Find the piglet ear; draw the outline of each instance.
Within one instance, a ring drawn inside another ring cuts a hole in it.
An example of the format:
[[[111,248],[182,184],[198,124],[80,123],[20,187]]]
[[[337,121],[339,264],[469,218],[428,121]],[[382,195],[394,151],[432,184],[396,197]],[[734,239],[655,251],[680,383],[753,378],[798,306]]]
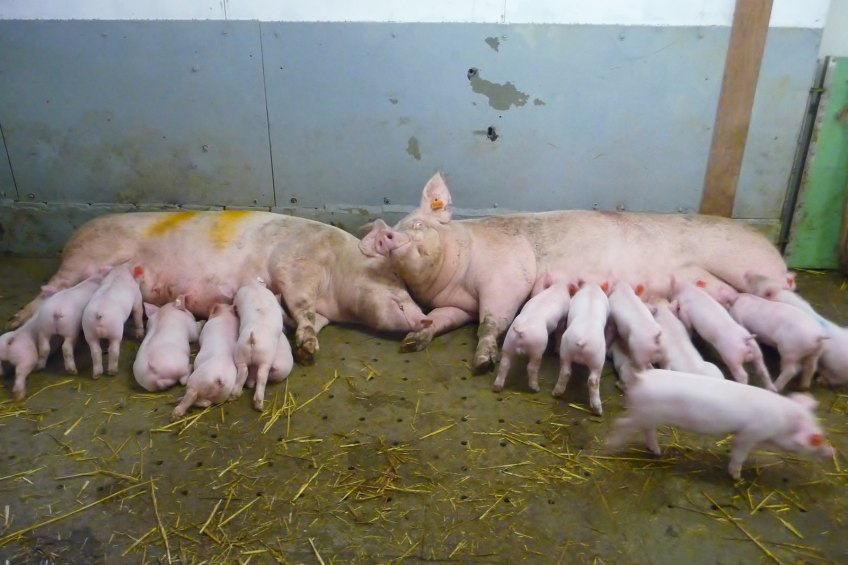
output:
[[[444,224],[450,221],[452,214],[452,199],[448,188],[441,172],[437,172],[428,182],[423,189],[422,196],[418,211],[422,215],[436,219],[440,223]]]
[[[146,315],[148,318],[152,318],[159,309],[159,307],[149,303],[144,302],[143,307],[144,305],[144,311]]]
[[[658,312],[658,308],[657,304],[653,303],[646,303],[647,306],[651,314],[655,316]]]
[[[793,291],[796,290],[796,285],[795,281],[796,273],[792,271],[788,272],[785,279],[788,287],[788,289]]]
[[[806,409],[812,411],[818,406],[818,402],[816,401],[814,397],[809,394],[805,393],[791,393],[786,396],[790,399],[794,401]]]
[[[174,303],[177,308],[181,310],[186,311],[186,305],[187,295],[183,294],[181,294],[176,298],[175,303]]]
[[[232,300],[235,295],[235,290],[234,285],[226,284],[222,284],[218,286],[218,292],[227,299]]]

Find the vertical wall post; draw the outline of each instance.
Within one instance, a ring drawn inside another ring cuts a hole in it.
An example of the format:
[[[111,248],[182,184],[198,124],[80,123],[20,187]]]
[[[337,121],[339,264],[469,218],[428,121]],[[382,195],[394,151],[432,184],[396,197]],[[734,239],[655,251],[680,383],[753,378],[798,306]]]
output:
[[[768,29],[773,0],[736,0],[733,20],[723,79],[700,206],[700,213],[731,217],[737,188]]]

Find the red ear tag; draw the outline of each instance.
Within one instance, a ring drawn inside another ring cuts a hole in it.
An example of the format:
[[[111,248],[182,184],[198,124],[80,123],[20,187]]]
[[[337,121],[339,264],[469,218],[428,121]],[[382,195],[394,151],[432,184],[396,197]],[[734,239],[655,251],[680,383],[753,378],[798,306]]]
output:
[[[607,291],[609,288],[609,286],[608,282],[604,282],[601,286],[601,289],[605,291]]]
[[[705,281],[701,280],[697,280],[699,281],[696,281],[696,286],[697,286],[701,288],[707,287]]]
[[[445,207],[444,202],[437,198],[431,202],[431,209],[434,210],[439,210]]]
[[[823,440],[822,435],[818,434],[813,434],[810,438],[810,444],[813,446],[819,446],[821,445]]]
[[[573,295],[576,293],[577,289],[576,285],[572,284],[571,284],[568,286],[569,292],[572,296]]]
[[[644,291],[644,286],[640,284],[635,289],[635,294],[638,295],[642,295]]]
[[[136,276],[141,276],[143,273],[144,272],[142,267],[138,266],[136,266],[133,271],[133,274]]]

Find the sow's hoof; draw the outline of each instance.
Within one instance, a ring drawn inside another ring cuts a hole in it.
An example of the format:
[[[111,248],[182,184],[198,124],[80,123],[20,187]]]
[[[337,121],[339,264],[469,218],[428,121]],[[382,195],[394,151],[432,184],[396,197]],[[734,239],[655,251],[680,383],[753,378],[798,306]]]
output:
[[[474,373],[479,374],[485,373],[493,368],[498,359],[498,350],[496,345],[488,345],[490,346],[479,347],[474,359],[473,369]]]
[[[433,333],[426,330],[419,332],[411,332],[406,336],[401,344],[400,351],[403,352],[416,352],[424,350],[431,342],[433,338]]]
[[[297,360],[300,365],[311,365],[315,362],[314,358],[319,349],[317,335],[312,327],[298,328],[295,337]]]

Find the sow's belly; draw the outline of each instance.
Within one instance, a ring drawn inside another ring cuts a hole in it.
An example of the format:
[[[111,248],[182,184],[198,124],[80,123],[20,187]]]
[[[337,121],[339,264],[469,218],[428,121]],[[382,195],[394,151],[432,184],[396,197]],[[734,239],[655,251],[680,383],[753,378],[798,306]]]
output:
[[[232,302],[232,295],[243,281],[258,277],[268,281],[268,250],[271,244],[266,238],[256,237],[264,226],[283,217],[270,213],[241,211],[193,212],[130,214],[114,217],[114,221],[124,224],[128,231],[127,236],[135,239],[131,261],[144,271],[140,284],[144,300],[153,304],[161,305],[185,294],[187,308],[197,316],[207,316],[216,302]],[[102,230],[100,238],[109,243],[108,230]],[[96,242],[90,241],[88,245],[92,248]]]

